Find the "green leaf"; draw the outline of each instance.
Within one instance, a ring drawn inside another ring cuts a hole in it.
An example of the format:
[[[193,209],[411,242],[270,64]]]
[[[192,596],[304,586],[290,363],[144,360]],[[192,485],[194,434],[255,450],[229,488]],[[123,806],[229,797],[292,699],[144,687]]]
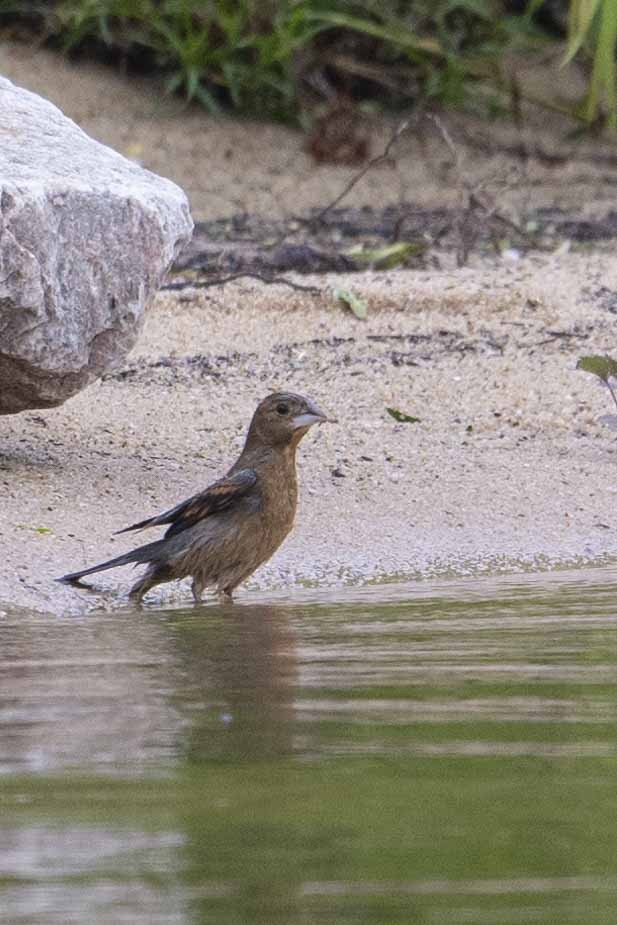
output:
[[[617,378],[617,362],[608,356],[591,355],[581,357],[578,361],[576,368],[593,374],[607,384],[610,377]]]
[[[568,29],[568,44],[563,63],[565,64],[572,60],[581,48],[591,31],[594,19],[603,0],[594,0],[584,3],[577,0],[571,4]]]
[[[16,523],[16,525],[19,529],[30,530],[38,534],[43,535],[53,535],[54,531],[50,528],[44,527],[43,526],[39,527],[29,523]]]
[[[405,262],[408,257],[422,253],[427,249],[427,244],[420,242],[397,242],[380,248],[366,249],[362,246],[355,247],[346,252],[351,257],[357,262],[363,265],[372,266],[377,269],[387,269],[395,267]]]
[[[350,290],[338,288],[334,290],[334,296],[348,306],[356,318],[360,320],[366,320],[368,312],[367,303],[362,299]]]
[[[364,266],[371,266],[378,270],[390,270],[394,267],[398,267],[410,257],[424,253],[428,245],[421,242],[403,241],[397,241],[393,244],[388,244],[384,247],[365,248],[361,245],[353,247],[346,254]]]
[[[583,112],[585,120],[590,123],[605,111],[607,118],[607,126],[613,130],[617,129],[617,104],[615,52],[617,47],[617,6],[614,0],[570,0],[570,7],[568,27],[568,45],[563,64],[569,63],[583,48],[589,50],[593,56],[592,74],[589,80]]]
[[[390,407],[386,407],[386,410],[390,416],[400,423],[417,423],[421,421],[421,419],[417,417],[404,413],[397,409]]]
[[[351,15],[343,12],[322,10],[308,13],[308,17],[330,27],[347,29],[390,42],[397,48],[401,48],[410,54],[419,52],[440,57],[445,55],[444,50],[438,40],[428,37],[421,37],[414,34],[410,28],[398,22],[391,25],[383,25],[374,21]]]
[[[603,90],[608,117],[608,125],[614,131],[617,127],[617,94],[615,88],[616,79],[615,54],[617,43],[617,9],[614,0],[605,0],[602,9],[591,82],[588,95],[587,115],[590,122],[596,116],[597,100],[601,99]]]

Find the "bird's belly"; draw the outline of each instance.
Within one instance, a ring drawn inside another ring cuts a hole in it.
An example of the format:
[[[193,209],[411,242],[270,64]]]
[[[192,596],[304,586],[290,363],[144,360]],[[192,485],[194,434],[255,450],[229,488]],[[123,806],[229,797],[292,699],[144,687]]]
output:
[[[266,519],[256,515],[259,522],[252,525],[246,523],[239,527],[235,542],[228,544],[222,571],[217,580],[219,586],[224,587],[238,584],[253,573],[259,566],[270,558],[282,543],[290,531],[294,521],[274,524],[268,523]]]
[[[259,566],[270,558],[289,533],[293,525],[293,516],[280,518],[274,523],[259,511],[251,515],[235,518],[222,518],[215,524],[211,519],[207,530],[194,530],[194,534],[178,555],[176,570],[186,576],[193,576],[203,587],[216,585],[220,588],[232,588],[250,576]]]

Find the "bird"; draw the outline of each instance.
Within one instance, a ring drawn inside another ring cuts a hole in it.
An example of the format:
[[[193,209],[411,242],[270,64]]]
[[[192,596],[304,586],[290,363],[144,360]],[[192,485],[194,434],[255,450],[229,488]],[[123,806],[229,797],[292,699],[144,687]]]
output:
[[[234,590],[276,551],[292,529],[297,505],[296,451],[299,443],[313,425],[333,421],[310,398],[287,391],[280,391],[269,395],[260,402],[251,420],[241,454],[225,475],[205,489],[161,514],[142,520],[116,532],[121,533],[169,524],[163,537],[107,561],[60,577],[57,581],[77,585],[86,575],[130,564],[147,564],[147,569],[129,590],[129,598],[139,605],[147,592],[156,585],[191,576],[193,600],[200,602],[205,588],[214,587],[223,601],[231,601]]]

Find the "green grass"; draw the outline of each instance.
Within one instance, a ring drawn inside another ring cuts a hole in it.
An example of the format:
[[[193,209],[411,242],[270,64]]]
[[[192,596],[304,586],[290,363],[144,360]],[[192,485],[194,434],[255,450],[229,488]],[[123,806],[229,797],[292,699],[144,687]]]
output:
[[[504,53],[530,54],[553,43],[558,53],[563,38],[555,27],[547,33],[534,23],[546,5],[545,0],[529,0],[527,9],[513,16],[505,0],[46,0],[0,0],[0,27],[23,21],[48,43],[67,52],[94,55],[128,67],[164,74],[168,91],[180,93],[212,112],[230,108],[242,113],[283,120],[301,120],[304,114],[337,93],[389,109],[434,100],[443,106],[473,108],[488,113],[508,108],[511,89],[501,70]],[[570,0],[565,62],[577,56],[590,61],[586,98],[570,113],[585,122],[617,128],[617,3],[613,0]]]
[[[26,21],[31,31],[62,51],[106,58],[115,64],[164,74],[167,88],[201,104],[211,112],[232,108],[237,112],[295,122],[333,95],[340,94],[387,108],[405,107],[432,99],[445,107],[471,107],[488,114],[509,108],[511,88],[501,69],[505,52],[525,54],[554,43],[556,53],[563,39],[556,28],[545,32],[534,23],[546,5],[545,0],[530,0],[527,9],[514,16],[505,0],[46,0],[0,0],[0,27]],[[617,3],[613,0],[570,0],[566,62],[578,55],[590,62],[587,94],[571,114],[585,123],[617,128],[617,78],[615,60],[617,41]]]
[[[37,3],[30,0],[0,1],[0,25],[23,17],[47,42],[68,52],[94,54],[131,67],[164,73],[169,92],[179,92],[213,112],[225,108],[273,119],[300,120],[304,111],[338,93],[382,107],[396,108],[434,99],[444,106],[480,108],[485,112],[507,106],[508,92],[500,73],[504,51],[535,47],[542,37],[527,15],[508,15],[503,0],[209,0],[59,0]]]

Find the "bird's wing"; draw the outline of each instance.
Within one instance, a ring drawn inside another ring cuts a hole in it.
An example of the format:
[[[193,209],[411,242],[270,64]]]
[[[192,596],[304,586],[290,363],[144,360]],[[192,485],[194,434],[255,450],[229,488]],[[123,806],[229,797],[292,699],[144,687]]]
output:
[[[214,483],[202,492],[191,497],[167,511],[129,526],[117,532],[122,533],[165,524],[171,524],[164,537],[170,537],[193,525],[203,518],[230,508],[241,498],[247,494],[257,481],[257,474],[253,468],[246,468],[224,477]]]

